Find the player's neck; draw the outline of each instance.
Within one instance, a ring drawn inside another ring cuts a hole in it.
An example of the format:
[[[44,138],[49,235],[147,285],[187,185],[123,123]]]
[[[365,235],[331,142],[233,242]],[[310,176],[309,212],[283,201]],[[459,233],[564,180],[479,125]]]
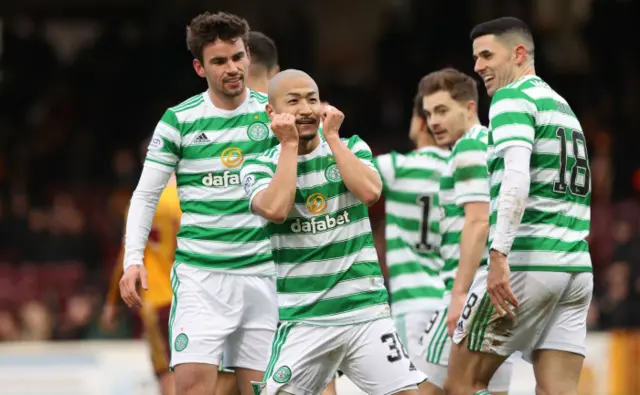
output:
[[[260,93],[267,94],[269,81],[266,76],[258,75],[251,75],[250,73],[247,86],[251,89]]]
[[[234,110],[241,106],[246,99],[247,95],[247,90],[245,89],[240,95],[232,97],[228,97],[215,95],[211,89],[209,89],[208,94],[213,105],[217,108],[223,110]]]
[[[533,75],[533,76],[537,75],[535,69],[536,68],[532,65],[530,66],[524,67],[523,69],[516,71],[516,73],[512,82],[512,83],[517,81],[521,79],[526,76]]]
[[[298,155],[306,155],[312,152],[317,148],[321,141],[319,133],[317,133],[312,140],[301,140],[299,141],[298,150]]]
[[[477,125],[480,125],[480,121],[478,117],[477,116],[475,117],[470,119],[467,125],[463,134],[465,134],[472,130],[473,127]]]
[[[432,137],[430,133],[426,132],[425,132],[418,137],[416,142],[415,143],[416,149],[418,150],[422,149],[426,147],[432,147],[437,146],[435,139]]]

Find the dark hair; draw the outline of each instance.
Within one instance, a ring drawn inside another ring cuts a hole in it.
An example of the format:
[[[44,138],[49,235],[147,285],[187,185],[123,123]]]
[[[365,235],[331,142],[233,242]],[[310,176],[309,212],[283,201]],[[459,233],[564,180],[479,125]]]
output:
[[[470,39],[474,40],[479,37],[487,35],[494,35],[499,36],[507,33],[516,32],[522,34],[533,42],[531,31],[528,25],[520,19],[512,17],[502,17],[481,23],[475,26],[470,33]]]
[[[419,91],[422,96],[434,94],[439,91],[445,91],[449,93],[453,99],[460,102],[470,100],[478,101],[478,93],[476,81],[471,77],[453,68],[445,68],[429,74],[422,78],[419,84]]]
[[[251,64],[257,64],[262,66],[269,70],[271,70],[278,65],[278,54],[276,46],[273,40],[261,32],[251,31],[248,38],[248,46],[251,57]]]
[[[214,42],[219,39],[223,41],[234,41],[239,38],[243,40],[245,47],[247,46],[248,36],[250,29],[248,22],[244,19],[238,16],[232,14],[221,12],[213,14],[206,12],[194,17],[187,28],[187,46],[194,58],[203,61],[203,50],[205,46]]]
[[[424,95],[419,91],[418,91],[414,98],[413,103],[413,109],[414,113],[420,117],[422,119],[426,121],[427,118],[426,113],[424,109],[423,103],[423,99]]]

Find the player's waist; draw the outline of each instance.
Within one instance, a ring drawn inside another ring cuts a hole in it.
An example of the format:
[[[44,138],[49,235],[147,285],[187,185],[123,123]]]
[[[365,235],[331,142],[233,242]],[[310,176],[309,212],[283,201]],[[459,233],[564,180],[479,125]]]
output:
[[[270,249],[261,248],[252,253],[243,253],[241,246],[236,248],[240,249],[236,253],[226,254],[220,254],[214,250],[210,250],[206,252],[178,248],[176,251],[176,261],[187,265],[206,269],[215,272],[235,274],[240,275],[275,276],[275,267]]]
[[[287,308],[279,307],[280,321],[287,322],[299,322],[310,325],[321,326],[338,326],[358,324],[383,318],[390,317],[390,308],[385,297],[380,297],[371,300],[368,304],[355,304],[352,309],[344,310],[336,310],[326,309],[318,314],[310,314],[307,312],[301,312],[297,314]]]

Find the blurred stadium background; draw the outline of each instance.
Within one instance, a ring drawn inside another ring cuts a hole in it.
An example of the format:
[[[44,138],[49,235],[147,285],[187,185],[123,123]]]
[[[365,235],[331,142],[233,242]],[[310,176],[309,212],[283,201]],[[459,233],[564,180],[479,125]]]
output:
[[[307,70],[319,83],[322,97],[345,112],[344,134],[358,133],[379,153],[410,150],[407,135],[412,97],[419,77],[440,67],[452,66],[474,75],[468,31],[478,21],[511,14],[529,22],[535,34],[537,72],[571,102],[581,121],[588,140],[593,178],[592,232],[590,239],[597,289],[589,318],[589,350],[581,395],[627,395],[640,393],[640,336],[634,331],[640,324],[640,131],[636,119],[640,105],[640,41],[632,39],[640,11],[639,0],[350,0],[297,1],[183,0],[19,0],[0,3],[0,395],[127,395],[157,394],[142,342],[136,317],[126,310],[116,331],[105,331],[98,321],[121,240],[124,210],[139,175],[143,140],[149,137],[164,109],[207,87],[191,69],[191,59],[186,49],[184,26],[197,12],[225,10],[243,15],[255,29],[272,36],[279,48],[281,67]],[[529,365],[517,367],[512,395],[534,394]],[[372,209],[372,221],[377,228],[384,214],[382,201]],[[482,94],[481,117],[485,122],[488,100]]]

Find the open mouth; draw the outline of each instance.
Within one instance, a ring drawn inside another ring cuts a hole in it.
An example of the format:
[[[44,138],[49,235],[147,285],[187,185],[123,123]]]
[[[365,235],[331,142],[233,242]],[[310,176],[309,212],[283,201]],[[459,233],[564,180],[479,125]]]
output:
[[[296,124],[303,125],[314,125],[317,123],[315,119],[307,118],[306,119],[302,119],[296,120]]]
[[[483,76],[483,80],[485,84],[486,84],[494,79],[494,77],[490,75],[486,75],[488,76]]]

